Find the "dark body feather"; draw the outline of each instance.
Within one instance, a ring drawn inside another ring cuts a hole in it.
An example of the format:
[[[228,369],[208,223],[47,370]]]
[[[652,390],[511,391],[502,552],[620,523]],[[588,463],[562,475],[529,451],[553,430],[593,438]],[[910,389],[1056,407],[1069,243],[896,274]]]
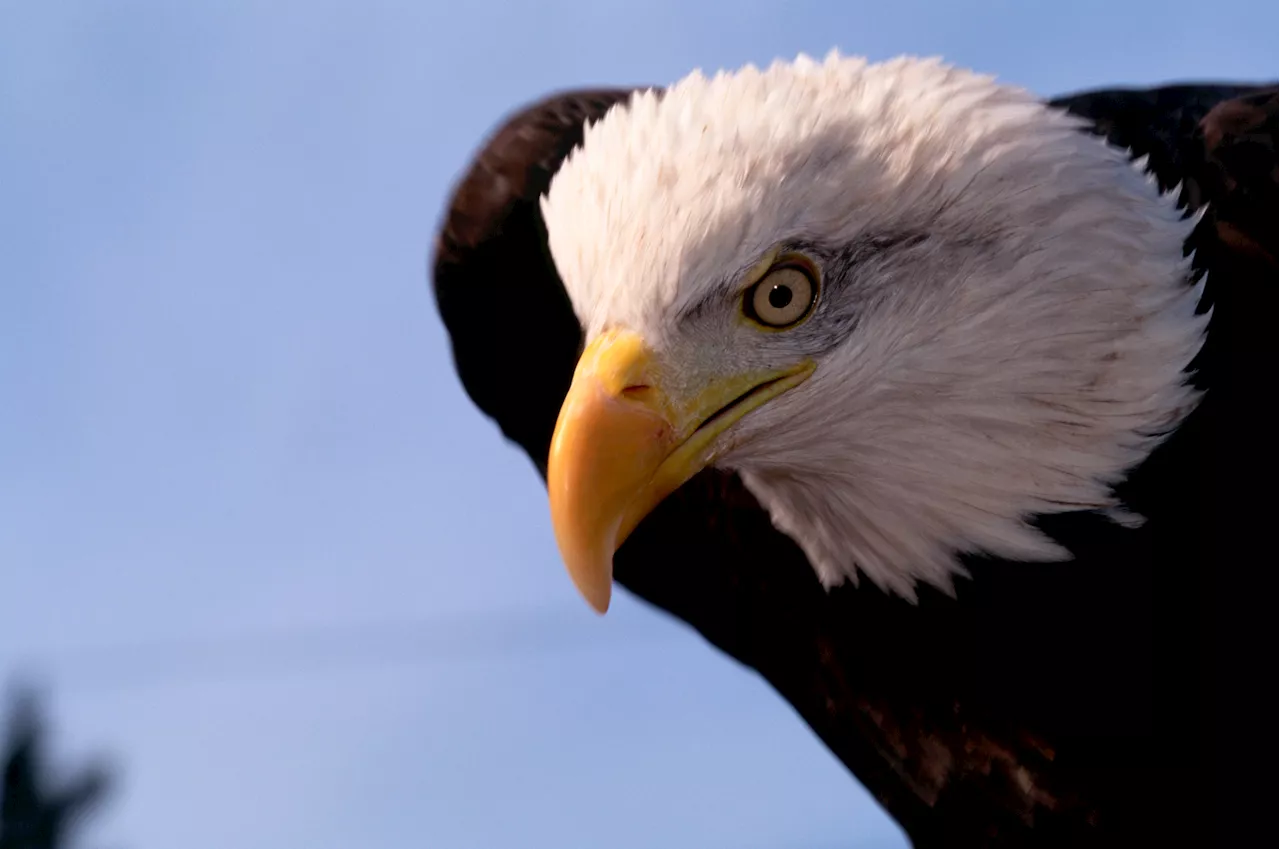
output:
[[[1034,565],[973,558],[954,599],[925,589],[917,606],[885,595],[868,581],[824,593],[799,548],[779,532],[734,475],[706,470],[646,518],[616,556],[616,579],[629,590],[692,625],[709,641],[765,677],[905,829],[916,847],[1247,846],[1230,836],[1249,833],[1275,798],[1268,731],[1278,699],[1271,677],[1277,572],[1270,558],[1270,481],[1260,468],[1276,414],[1270,397],[1277,279],[1276,86],[1188,85],[1081,93],[1053,102],[1094,121],[1097,132],[1143,156],[1166,189],[1181,182],[1184,202],[1210,207],[1187,245],[1209,277],[1205,301],[1215,307],[1208,341],[1195,366],[1208,396],[1188,422],[1129,478],[1123,494],[1148,523],[1131,530],[1086,513],[1046,517],[1041,525],[1075,554],[1073,563]],[[555,95],[510,117],[485,145],[456,188],[434,250],[434,287],[461,380],[473,401],[544,471],[550,436],[580,348],[580,331],[547,250],[537,202],[566,153],[581,140],[583,121],[600,118],[628,89]]]

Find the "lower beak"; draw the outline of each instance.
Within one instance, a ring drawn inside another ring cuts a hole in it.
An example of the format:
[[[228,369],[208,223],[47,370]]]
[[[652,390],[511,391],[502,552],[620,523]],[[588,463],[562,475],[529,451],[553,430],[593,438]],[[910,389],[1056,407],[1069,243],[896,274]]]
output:
[[[610,330],[593,341],[583,353],[558,418],[548,460],[548,484],[552,522],[557,542],[569,573],[579,591],[598,613],[607,611],[611,596],[613,555],[642,519],[668,496],[713,460],[717,437],[746,414],[807,379],[815,367],[810,360],[780,371],[737,375],[713,381],[690,397],[677,397],[664,390],[664,374],[672,373],[635,332]]]

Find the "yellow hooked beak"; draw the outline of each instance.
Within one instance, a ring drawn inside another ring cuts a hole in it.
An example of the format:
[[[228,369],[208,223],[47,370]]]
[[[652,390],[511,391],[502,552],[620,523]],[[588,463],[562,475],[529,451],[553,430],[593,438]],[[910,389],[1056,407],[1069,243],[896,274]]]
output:
[[[737,375],[713,381],[699,390],[679,392],[685,381],[673,380],[672,364],[661,362],[638,335],[629,331],[609,331],[595,339],[583,352],[552,437],[548,466],[548,485],[553,528],[566,567],[578,590],[598,613],[606,612],[611,598],[613,554],[648,513],[714,459],[716,437],[748,413],[807,379],[815,367],[811,360],[780,371]]]

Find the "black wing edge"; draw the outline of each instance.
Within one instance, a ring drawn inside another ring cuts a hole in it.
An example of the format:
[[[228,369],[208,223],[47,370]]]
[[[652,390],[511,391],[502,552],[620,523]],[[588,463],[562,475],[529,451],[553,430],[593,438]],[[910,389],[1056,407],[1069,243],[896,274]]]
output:
[[[451,193],[432,253],[431,274],[438,311],[450,336],[455,367],[466,392],[479,409],[497,422],[506,437],[523,447],[545,479],[545,456],[558,410],[579,352],[581,330],[546,249],[546,235],[538,204],[563,160],[581,141],[586,123],[600,118],[636,89],[619,87],[557,92],[508,115],[482,145]],[[512,372],[514,362],[520,363],[519,373]]]

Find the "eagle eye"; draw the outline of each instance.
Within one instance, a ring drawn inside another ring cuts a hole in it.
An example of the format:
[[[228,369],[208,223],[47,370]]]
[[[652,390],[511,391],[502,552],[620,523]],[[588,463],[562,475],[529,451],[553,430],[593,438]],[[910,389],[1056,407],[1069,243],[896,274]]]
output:
[[[782,329],[796,325],[809,315],[816,301],[818,291],[816,271],[804,260],[792,257],[774,266],[768,273],[745,292],[743,307],[747,317],[763,326],[774,329]]]

